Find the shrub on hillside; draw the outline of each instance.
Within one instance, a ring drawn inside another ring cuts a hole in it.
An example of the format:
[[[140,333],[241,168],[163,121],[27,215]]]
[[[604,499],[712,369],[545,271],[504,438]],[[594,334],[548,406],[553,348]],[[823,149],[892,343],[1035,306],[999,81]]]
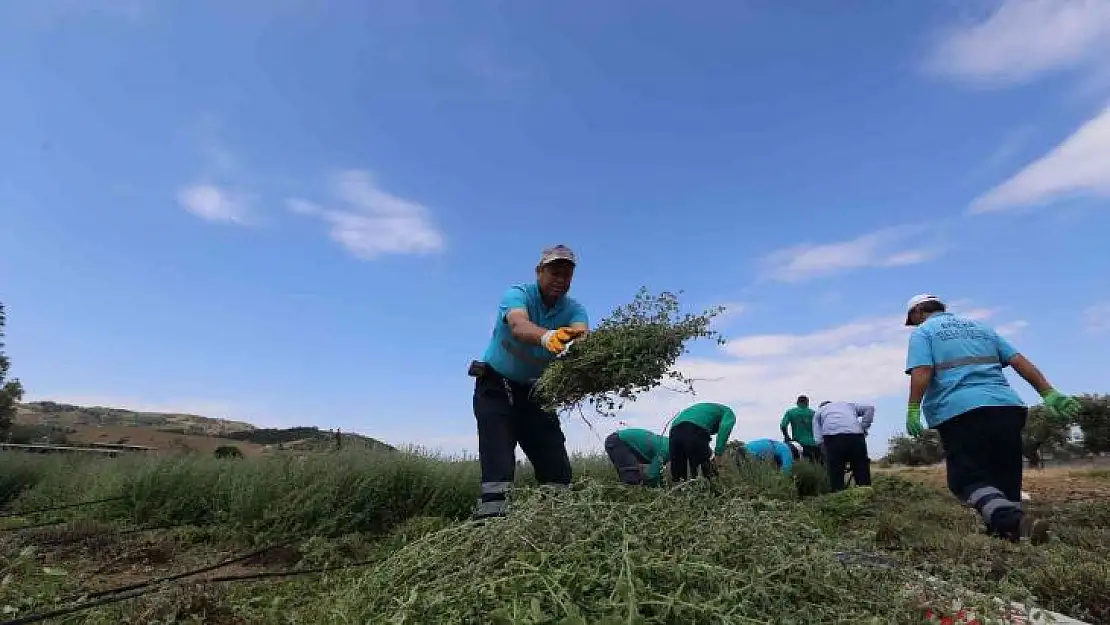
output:
[[[237,446],[227,445],[221,445],[214,450],[214,456],[217,458],[229,458],[234,459],[243,458],[243,453]]]
[[[1083,440],[1082,445],[1087,452],[1092,453],[1110,452],[1110,395],[1085,394],[1078,397],[1082,407],[1076,421],[1082,433]]]
[[[50,425],[32,425],[16,424],[11,426],[8,435],[8,442],[19,444],[42,444],[64,445],[68,443],[65,429]]]
[[[891,463],[909,466],[923,466],[935,464],[943,461],[945,456],[939,435],[936,430],[928,429],[923,431],[919,437],[915,438],[902,435],[895,436],[890,439],[887,458]]]

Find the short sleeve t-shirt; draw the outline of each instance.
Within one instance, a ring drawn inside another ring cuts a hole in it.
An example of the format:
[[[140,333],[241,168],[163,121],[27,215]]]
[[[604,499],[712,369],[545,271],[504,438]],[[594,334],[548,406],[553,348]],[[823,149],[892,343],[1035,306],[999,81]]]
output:
[[[981,322],[944,312],[934,314],[911,332],[906,365],[906,373],[919,366],[932,366],[933,374],[922,403],[922,411],[930,428],[934,427],[952,418],[976,408],[987,406],[1024,406],[1023,402],[1009,384],[1003,370],[1019,352],[993,329]]]
[[[782,442],[764,438],[750,441],[745,443],[744,447],[748,455],[763,459],[775,461],[781,469],[783,473],[790,473],[793,462],[793,454],[791,453],[787,444]]]
[[[798,441],[802,446],[815,446],[816,444],[813,432],[813,418],[815,413],[813,409],[807,407],[795,406],[786,411],[780,423],[780,429],[785,429],[790,424],[792,437]]]
[[[549,308],[543,302],[537,283],[517,284],[506,290],[501,299],[491,338],[482,359],[496,372],[512,381],[524,384],[530,383],[537,379],[555,356],[541,346],[524,343],[513,337],[506,316],[513,309],[525,309],[532,323],[547,329],[555,329],[577,323],[589,323],[585,308],[571,297],[565,296]]]

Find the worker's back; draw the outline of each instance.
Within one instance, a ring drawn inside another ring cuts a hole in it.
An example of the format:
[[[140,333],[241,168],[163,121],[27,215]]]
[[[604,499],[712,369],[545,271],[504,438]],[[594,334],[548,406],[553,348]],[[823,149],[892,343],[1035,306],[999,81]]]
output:
[[[774,461],[776,465],[785,471],[789,471],[793,461],[793,456],[785,443],[767,438],[751,440],[744,444],[744,450],[747,455],[761,459]]]
[[[1011,345],[992,328],[979,321],[945,312],[932,315],[912,332],[910,339],[906,373],[918,366],[931,366],[934,372],[921,407],[931,428],[956,415],[981,406],[1020,406],[1024,405],[1005,377],[1003,369],[1017,352]]]

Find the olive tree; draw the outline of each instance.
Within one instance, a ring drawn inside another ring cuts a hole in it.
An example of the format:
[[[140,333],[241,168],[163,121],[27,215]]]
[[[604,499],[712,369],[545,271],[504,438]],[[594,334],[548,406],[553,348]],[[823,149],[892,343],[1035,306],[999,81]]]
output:
[[[6,324],[6,318],[4,306],[0,302],[0,431],[9,432],[15,415],[17,403],[23,398],[23,387],[18,379],[8,379],[10,360],[4,352],[4,328]]]

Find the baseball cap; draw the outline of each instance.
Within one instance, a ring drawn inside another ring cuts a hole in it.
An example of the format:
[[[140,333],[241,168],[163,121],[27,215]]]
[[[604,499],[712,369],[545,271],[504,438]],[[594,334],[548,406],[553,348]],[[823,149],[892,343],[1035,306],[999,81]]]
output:
[[[910,298],[906,305],[906,320],[905,325],[908,326],[912,325],[910,318],[910,312],[917,306],[923,303],[933,301],[943,303],[941,299],[933,294],[923,293]]]
[[[543,249],[539,265],[543,266],[552,262],[560,260],[564,260],[576,265],[577,261],[574,253],[569,247],[560,244]]]

